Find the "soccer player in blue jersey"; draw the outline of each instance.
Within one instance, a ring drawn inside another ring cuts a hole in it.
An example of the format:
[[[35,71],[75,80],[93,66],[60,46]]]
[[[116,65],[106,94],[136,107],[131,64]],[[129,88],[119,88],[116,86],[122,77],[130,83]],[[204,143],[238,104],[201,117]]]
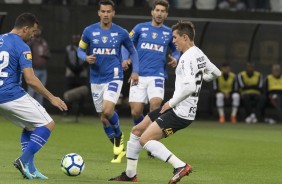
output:
[[[0,35],[0,115],[17,125],[23,128],[21,137],[22,155],[14,161],[14,165],[22,174],[25,179],[49,179],[39,172],[34,165],[34,156],[43,146],[47,141],[55,125],[55,123],[43,107],[34,99],[28,94],[24,90],[21,86],[21,79],[23,75],[27,84],[51,102],[55,106],[62,110],[67,110],[66,104],[58,97],[56,97],[48,91],[34,74],[32,66],[32,56],[30,48],[25,42],[29,41],[32,38],[38,27],[39,22],[33,14],[27,13],[23,13],[17,17],[14,27],[10,33]]]
[[[127,31],[111,21],[115,14],[115,4],[110,0],[101,0],[99,3],[99,7],[98,14],[100,18],[100,22],[91,25],[85,28],[78,48],[78,57],[84,61],[88,62],[90,67],[90,79],[92,95],[95,108],[100,117],[104,127],[104,130],[108,137],[114,145],[113,149],[114,157],[111,162],[114,163],[120,163],[122,158],[125,154],[123,140],[123,134],[120,129],[119,121],[119,117],[115,110],[115,106],[120,95],[123,82],[123,75],[121,49],[122,45],[129,51],[133,66],[133,70],[131,76],[132,83],[136,85],[138,82],[139,73],[138,56],[135,48],[131,40]]]
[[[138,53],[139,61],[139,81],[138,85],[131,85],[129,96],[129,100],[134,123],[136,125],[143,120],[144,116],[143,115],[144,104],[150,102],[150,111],[152,111],[159,108],[164,98],[164,81],[167,76],[166,69],[166,64],[176,67],[180,54],[176,49],[172,41],[172,33],[171,29],[163,24],[168,15],[169,3],[165,0],[156,0],[153,4],[151,12],[152,17],[152,21],[143,23],[137,24],[130,33],[131,38],[135,45]],[[167,64],[167,57],[166,57],[168,46],[172,53],[169,57],[169,61]],[[126,49],[123,49],[123,57],[127,59],[128,54]]]
[[[180,54],[176,49],[172,41],[172,33],[171,29],[163,24],[168,15],[169,3],[165,0],[156,0],[153,4],[151,12],[152,17],[152,21],[138,24],[133,29],[130,33],[131,38],[135,45],[138,53],[139,61],[139,81],[138,85],[131,85],[129,95],[129,99],[134,125],[140,124],[144,117],[143,112],[145,103],[150,103],[150,111],[152,111],[159,108],[164,98],[164,81],[167,77],[166,68],[166,64],[176,67]],[[169,61],[168,64],[166,55],[169,46],[172,53],[169,57]],[[126,49],[123,49],[123,56],[126,60],[128,55]],[[148,157],[152,157],[150,153],[148,153]],[[129,62],[124,60],[125,65]]]

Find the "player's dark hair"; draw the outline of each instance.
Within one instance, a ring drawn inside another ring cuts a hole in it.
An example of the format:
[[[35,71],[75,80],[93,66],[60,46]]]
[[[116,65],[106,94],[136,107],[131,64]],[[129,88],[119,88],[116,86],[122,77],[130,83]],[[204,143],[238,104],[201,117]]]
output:
[[[195,35],[195,29],[193,23],[189,21],[183,21],[181,20],[177,22],[178,23],[172,26],[172,31],[178,30],[177,31],[180,36],[181,36],[185,34],[188,35],[189,39],[192,41],[194,41]]]
[[[34,24],[38,24],[39,26],[39,21],[37,19],[34,14],[30,13],[23,13],[17,17],[14,25],[14,28],[21,28],[26,26],[31,27],[35,26],[34,25]]]
[[[111,5],[114,11],[115,9],[115,3],[111,0],[100,0],[98,4],[99,6],[99,10],[102,4],[103,5]]]
[[[156,0],[153,2],[152,9],[153,11],[155,9],[157,5],[160,5],[165,7],[167,12],[168,12],[169,8],[169,4],[168,1],[164,0]]]

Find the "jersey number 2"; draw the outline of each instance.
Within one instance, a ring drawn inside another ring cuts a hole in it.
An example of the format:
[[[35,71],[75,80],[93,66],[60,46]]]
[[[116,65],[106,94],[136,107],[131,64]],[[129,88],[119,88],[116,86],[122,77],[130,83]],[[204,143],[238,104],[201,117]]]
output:
[[[195,92],[190,96],[197,97],[198,97],[201,89],[201,87],[203,76],[203,72],[201,70],[195,75],[196,81],[196,88]]]
[[[3,77],[8,77],[8,73],[6,72],[1,71],[8,66],[9,62],[9,53],[5,51],[1,51],[3,52],[0,52],[0,78]],[[0,85],[1,87],[4,83],[4,81],[0,79]]]

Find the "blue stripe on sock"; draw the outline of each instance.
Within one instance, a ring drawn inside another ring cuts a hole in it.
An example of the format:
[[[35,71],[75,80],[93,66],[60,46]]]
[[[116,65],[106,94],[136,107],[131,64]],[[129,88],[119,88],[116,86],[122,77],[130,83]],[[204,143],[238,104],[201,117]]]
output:
[[[137,119],[133,119],[134,125],[136,125],[140,123],[144,118],[144,115],[141,116],[141,117]]]
[[[34,130],[30,137],[30,141],[24,152],[22,154],[20,158],[24,163],[28,163],[32,158],[37,151],[41,149],[41,148],[47,141],[51,133],[49,129],[43,126],[44,127],[39,127]]]
[[[30,140],[30,137],[33,131],[28,131],[24,129],[23,129],[21,137],[21,140],[22,152],[24,152],[28,145]],[[28,161],[29,163],[29,170],[32,174],[33,173],[36,171],[36,168],[34,164],[34,156],[32,156],[32,158]]]
[[[103,127],[106,134],[110,141],[114,144],[114,141],[115,133],[112,127],[113,126],[104,127],[106,126]]]
[[[121,134],[121,132],[119,124],[119,117],[117,113],[115,111],[113,115],[109,120],[109,121],[112,126],[115,133],[115,137],[119,137]]]

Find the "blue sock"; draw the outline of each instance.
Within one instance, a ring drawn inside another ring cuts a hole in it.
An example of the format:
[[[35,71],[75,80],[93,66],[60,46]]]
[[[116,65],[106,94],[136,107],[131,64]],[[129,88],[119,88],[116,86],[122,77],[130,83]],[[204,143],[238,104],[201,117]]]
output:
[[[144,115],[143,115],[137,119],[133,118],[135,119],[133,119],[134,125],[138,125],[144,118]]]
[[[32,133],[30,137],[30,140],[25,150],[20,157],[20,158],[24,163],[28,163],[34,156],[35,153],[40,150],[47,141],[51,133],[49,129],[43,126],[35,129]]]
[[[27,147],[30,140],[30,137],[32,133],[32,131],[28,131],[24,129],[23,129],[21,137],[21,141],[22,151],[23,153]],[[29,171],[32,173],[36,171],[36,168],[34,164],[34,156],[32,156],[32,157],[29,161]]]
[[[113,126],[104,127],[106,126],[103,127],[106,134],[109,139],[112,143],[113,145],[114,143],[114,141],[115,133],[112,127]]]
[[[115,137],[119,137],[121,134],[121,132],[119,124],[119,117],[117,113],[115,111],[113,115],[109,120],[109,121],[112,126],[115,133]]]

